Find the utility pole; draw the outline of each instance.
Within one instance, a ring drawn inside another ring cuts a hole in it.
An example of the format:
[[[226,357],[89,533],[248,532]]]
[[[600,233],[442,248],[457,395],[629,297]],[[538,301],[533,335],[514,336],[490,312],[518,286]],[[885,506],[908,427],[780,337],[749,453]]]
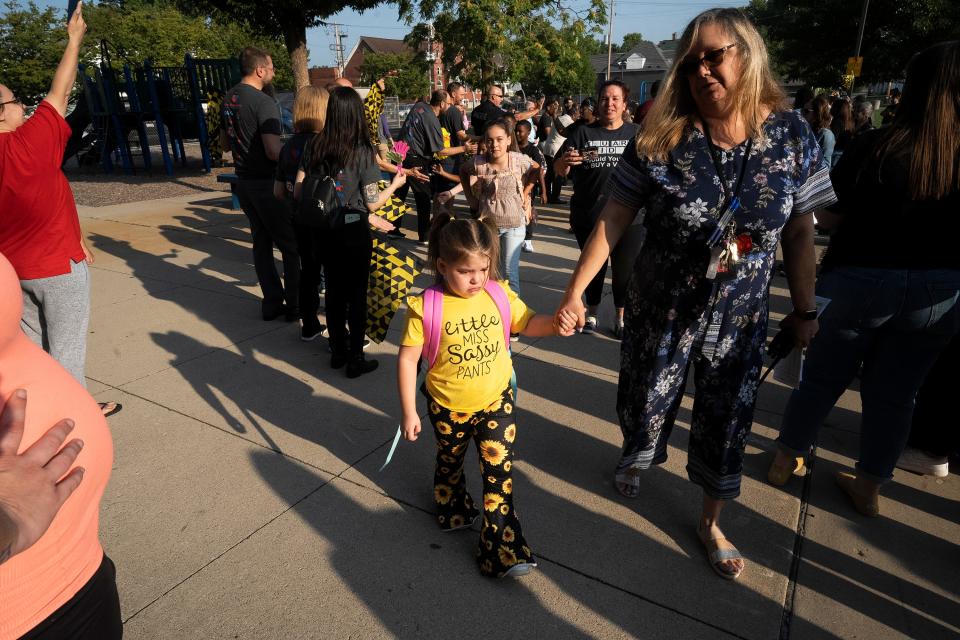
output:
[[[865,24],[869,5],[869,0],[864,0],[860,22],[855,57],[860,57],[862,42],[865,28]]]
[[[610,0],[610,5],[608,25],[608,55],[606,69],[605,80],[610,80],[611,72],[612,50],[612,30],[614,15],[614,4],[615,0]]]
[[[345,66],[345,53],[343,41],[347,36],[346,32],[341,32],[341,24],[337,23],[332,23],[328,26],[334,27],[334,43],[328,47],[334,52],[336,64],[338,71],[338,77],[342,77]]]
[[[428,94],[434,90],[435,83],[435,79],[434,75],[435,71],[435,63],[436,57],[433,48],[433,41],[435,37],[435,30],[434,25],[431,21],[428,26],[427,51],[425,55],[425,59],[429,64],[428,78],[430,87],[429,88]]]

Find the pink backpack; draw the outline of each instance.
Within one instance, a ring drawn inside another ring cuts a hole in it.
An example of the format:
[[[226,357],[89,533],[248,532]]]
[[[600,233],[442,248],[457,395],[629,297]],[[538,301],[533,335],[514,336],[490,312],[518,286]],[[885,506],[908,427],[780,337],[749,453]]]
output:
[[[422,357],[428,368],[432,368],[438,355],[440,343],[442,315],[443,289],[442,285],[434,285],[425,290],[423,296],[423,323],[424,345]],[[494,301],[500,313],[504,334],[505,343],[509,350],[510,344],[511,314],[508,298],[503,288],[498,282],[488,279],[485,285],[485,290]]]

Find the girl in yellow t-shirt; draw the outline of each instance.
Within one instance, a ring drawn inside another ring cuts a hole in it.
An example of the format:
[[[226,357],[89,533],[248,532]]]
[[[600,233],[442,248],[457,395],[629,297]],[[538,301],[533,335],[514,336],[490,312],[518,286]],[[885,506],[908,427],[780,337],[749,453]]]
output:
[[[425,294],[409,298],[406,326],[398,358],[398,376],[402,413],[402,428],[405,439],[415,441],[422,428],[415,400],[418,361],[432,350],[424,385],[429,407],[428,413],[438,444],[434,489],[438,523],[446,531],[470,527],[480,514],[466,488],[462,467],[470,439],[475,440],[480,454],[484,489],[482,505],[483,521],[477,555],[481,573],[491,576],[524,575],[536,564],[524,539],[513,505],[512,467],[517,433],[508,333],[517,332],[533,337],[558,335],[552,316],[532,312],[504,282],[496,282],[499,244],[496,230],[481,221],[472,219],[456,220],[444,213],[434,221],[429,238],[428,259],[438,278],[432,304],[440,303],[439,311],[429,311],[424,325]],[[507,305],[510,317],[502,317]],[[509,331],[505,331],[504,322],[510,322]]]

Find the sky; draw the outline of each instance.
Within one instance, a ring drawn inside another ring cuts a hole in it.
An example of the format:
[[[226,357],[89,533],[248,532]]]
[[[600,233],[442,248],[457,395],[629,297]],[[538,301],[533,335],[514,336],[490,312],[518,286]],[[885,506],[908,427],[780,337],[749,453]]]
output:
[[[613,40],[615,44],[621,42],[624,34],[638,31],[648,40],[655,42],[671,38],[674,32],[681,32],[689,20],[703,10],[717,6],[744,6],[747,0],[739,3],[707,2],[700,0],[615,0],[615,13],[613,29]],[[329,18],[328,22],[341,24],[348,35],[344,40],[345,56],[349,56],[360,36],[368,36],[401,39],[410,32],[411,27],[404,24],[398,19],[396,4],[385,4],[362,13],[346,10]],[[334,39],[332,27],[321,27],[308,30],[309,66],[332,66],[335,61],[334,53],[331,49]],[[589,4],[584,0],[571,0],[567,3],[573,10],[585,9]],[[605,25],[601,37],[605,42],[606,34]]]
[[[701,11],[716,6],[741,6],[746,4],[746,0],[738,3],[710,2],[702,0],[616,0],[613,30],[613,41],[618,44],[626,33],[639,32],[648,40],[656,42],[670,38],[674,32],[680,33],[688,21]],[[360,36],[368,36],[401,39],[412,29],[398,19],[397,4],[386,3],[378,7],[362,13],[346,10],[328,18],[329,23],[341,23],[347,36],[344,40],[345,56],[349,56]],[[334,53],[331,49],[334,40],[332,27],[319,27],[308,30],[309,66],[332,66],[335,61]],[[573,10],[584,10],[589,4],[587,0],[567,0],[566,4]],[[67,0],[39,0],[38,4],[42,6],[61,6],[66,8]],[[605,25],[603,32],[597,36],[605,40],[607,30]]]

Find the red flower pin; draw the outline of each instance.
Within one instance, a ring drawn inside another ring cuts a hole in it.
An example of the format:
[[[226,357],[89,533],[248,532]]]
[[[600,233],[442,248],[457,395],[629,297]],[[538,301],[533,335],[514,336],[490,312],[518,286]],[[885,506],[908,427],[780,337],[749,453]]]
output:
[[[748,253],[752,248],[752,238],[750,234],[745,233],[740,235],[736,238],[738,252],[742,255]]]

